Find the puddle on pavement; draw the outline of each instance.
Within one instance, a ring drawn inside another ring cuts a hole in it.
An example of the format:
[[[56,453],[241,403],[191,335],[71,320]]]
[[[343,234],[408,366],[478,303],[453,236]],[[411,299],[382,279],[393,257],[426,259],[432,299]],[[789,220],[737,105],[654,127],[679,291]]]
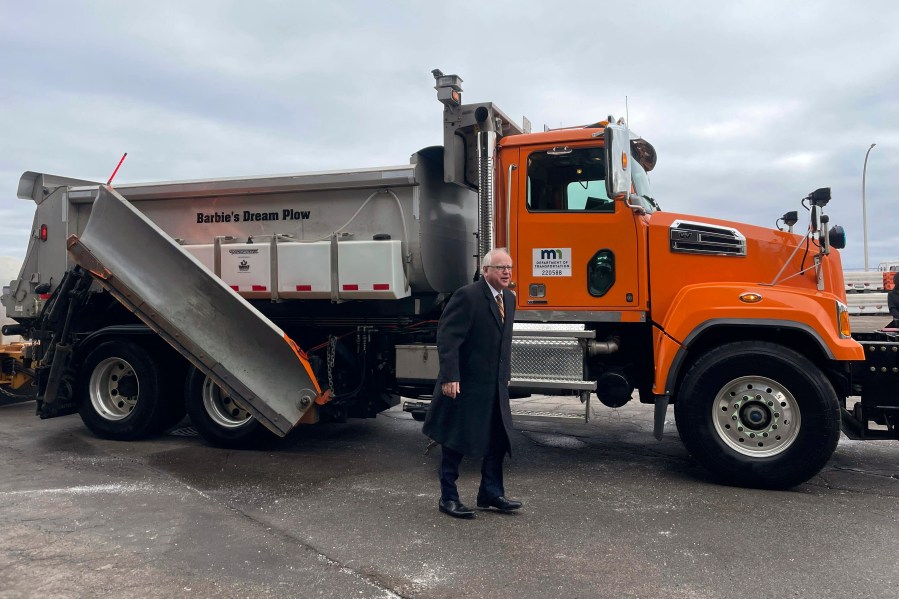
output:
[[[549,433],[542,433],[530,431],[521,431],[523,435],[527,437],[539,445],[549,447],[564,449],[580,449],[588,447],[586,443],[574,437],[566,435]]]

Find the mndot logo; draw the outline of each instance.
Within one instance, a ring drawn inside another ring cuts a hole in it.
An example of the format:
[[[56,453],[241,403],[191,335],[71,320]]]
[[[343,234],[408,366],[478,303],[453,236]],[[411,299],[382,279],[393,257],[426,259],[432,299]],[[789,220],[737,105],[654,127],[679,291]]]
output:
[[[533,277],[571,277],[571,248],[532,248]]]
[[[563,249],[540,249],[540,260],[563,260]]]

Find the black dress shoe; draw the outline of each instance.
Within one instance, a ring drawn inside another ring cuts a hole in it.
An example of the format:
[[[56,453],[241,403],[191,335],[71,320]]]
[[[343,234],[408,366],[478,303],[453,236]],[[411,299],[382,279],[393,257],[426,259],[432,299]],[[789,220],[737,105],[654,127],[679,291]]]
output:
[[[503,496],[501,496],[491,499],[486,499],[478,498],[476,507],[485,509],[491,507],[493,507],[503,512],[516,510],[522,507],[522,502],[515,500],[510,500]]]
[[[439,511],[456,518],[470,519],[475,517],[474,512],[459,501],[457,500],[450,500],[446,501],[440,500],[439,505]]]

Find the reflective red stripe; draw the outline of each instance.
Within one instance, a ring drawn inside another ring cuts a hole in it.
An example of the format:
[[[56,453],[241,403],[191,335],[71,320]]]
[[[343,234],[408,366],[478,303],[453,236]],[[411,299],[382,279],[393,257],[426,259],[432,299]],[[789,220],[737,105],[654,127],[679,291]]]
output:
[[[310,285],[296,285],[296,291],[312,291],[312,286]]]
[[[341,287],[345,291],[357,291],[359,288],[358,284],[346,284]]]
[[[233,285],[229,286],[235,291],[239,291],[239,286]]]
[[[251,289],[255,292],[262,291],[266,291],[268,287],[261,285],[252,285]]]
[[[374,290],[388,290],[390,289],[390,285],[386,283],[383,283],[379,284],[374,284],[373,287]]]

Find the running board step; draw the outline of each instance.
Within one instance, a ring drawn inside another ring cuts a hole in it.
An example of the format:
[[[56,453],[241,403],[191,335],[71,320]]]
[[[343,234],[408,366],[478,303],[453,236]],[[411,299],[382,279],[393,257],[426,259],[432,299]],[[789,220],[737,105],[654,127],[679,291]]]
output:
[[[581,325],[561,325],[549,326],[544,324],[522,323],[515,322],[513,331],[511,365],[512,375],[511,386],[517,389],[539,391],[594,391],[596,387],[595,381],[585,381],[585,354],[587,341],[595,338],[595,331],[587,330]]]
[[[591,391],[596,391],[596,381],[572,380],[544,379],[527,379],[513,378],[511,382],[510,387],[517,389],[562,390]]]
[[[524,410],[517,410],[513,409],[511,413],[514,421],[538,421],[582,423],[587,423],[589,420],[586,414],[582,415],[574,414],[566,412],[559,412]]]

